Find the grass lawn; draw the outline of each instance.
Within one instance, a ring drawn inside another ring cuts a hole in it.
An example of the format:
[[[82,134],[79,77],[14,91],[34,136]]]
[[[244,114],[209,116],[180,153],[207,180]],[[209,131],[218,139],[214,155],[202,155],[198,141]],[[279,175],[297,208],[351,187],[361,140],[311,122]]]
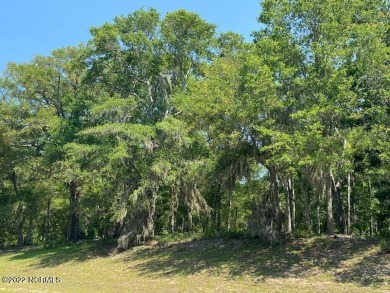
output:
[[[135,247],[123,252],[118,252],[113,246],[96,242],[88,242],[58,247],[51,249],[37,249],[0,252],[0,277],[25,277],[22,283],[5,283],[0,281],[0,292],[188,292],[345,292],[390,292],[390,255],[380,251],[377,241],[346,238],[324,238],[294,239],[284,246],[274,247],[266,247],[252,241],[238,240],[198,240],[160,246],[154,245]],[[61,279],[61,283],[42,283],[42,279],[27,279],[27,277],[52,277]]]

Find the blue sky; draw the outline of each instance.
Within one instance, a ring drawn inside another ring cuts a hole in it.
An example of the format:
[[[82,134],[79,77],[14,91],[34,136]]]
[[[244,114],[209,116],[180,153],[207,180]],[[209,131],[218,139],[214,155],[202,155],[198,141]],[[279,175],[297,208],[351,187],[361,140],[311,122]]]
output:
[[[217,25],[220,32],[231,30],[243,34],[249,42],[251,32],[260,29],[256,19],[260,11],[260,0],[242,0],[236,1],[208,0],[85,0],[4,0],[1,5],[0,16],[1,20],[0,31],[0,73],[9,61],[20,63],[29,61],[36,55],[48,55],[52,50],[85,42],[90,38],[89,28],[93,26],[99,26],[108,21],[112,21],[115,16],[126,15],[139,9],[153,7],[159,11],[162,16],[169,12],[183,8],[197,13],[204,19]]]

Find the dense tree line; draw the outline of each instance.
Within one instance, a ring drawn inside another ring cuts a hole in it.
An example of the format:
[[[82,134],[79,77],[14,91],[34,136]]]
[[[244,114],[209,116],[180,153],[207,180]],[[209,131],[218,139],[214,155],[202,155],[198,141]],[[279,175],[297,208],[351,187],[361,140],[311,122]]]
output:
[[[35,243],[51,244],[82,239],[117,239],[119,246],[125,248],[131,243],[140,243],[159,234],[201,231],[209,233],[226,231],[250,233],[270,242],[279,241],[283,235],[293,233],[300,235],[343,233],[365,235],[390,234],[390,55],[389,2],[380,0],[318,1],[290,0],[263,0],[259,20],[263,25],[261,30],[253,34],[254,43],[247,43],[242,36],[232,32],[217,34],[215,25],[208,23],[196,14],[183,10],[166,14],[163,19],[155,9],[140,10],[91,30],[91,38],[87,44],[55,50],[50,56],[37,56],[31,62],[21,64],[9,63],[0,80],[0,246],[29,245]]]

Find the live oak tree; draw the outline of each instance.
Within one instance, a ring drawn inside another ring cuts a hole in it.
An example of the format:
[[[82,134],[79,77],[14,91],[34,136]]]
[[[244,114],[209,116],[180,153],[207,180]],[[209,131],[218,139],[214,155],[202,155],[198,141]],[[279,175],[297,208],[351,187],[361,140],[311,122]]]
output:
[[[207,209],[199,195],[194,178],[185,179],[193,164],[187,164],[181,154],[185,148],[187,137],[185,126],[181,121],[175,119],[176,111],[170,100],[172,93],[185,90],[189,75],[200,75],[199,69],[209,56],[215,27],[203,21],[198,15],[183,10],[168,14],[162,21],[154,9],[138,11],[125,17],[118,17],[113,24],[108,24],[91,30],[93,37],[89,45],[89,55],[87,59],[92,66],[86,80],[92,88],[100,89],[96,98],[99,103],[90,109],[92,123],[90,127],[80,132],[78,143],[69,146],[78,149],[90,148],[91,163],[89,168],[100,169],[94,173],[105,182],[110,182],[102,192],[113,202],[109,208],[111,215],[106,219],[114,223],[114,237],[120,236],[120,245],[126,248],[130,240],[140,241],[155,235],[156,205],[163,190],[168,188],[172,198],[168,198],[170,210],[171,231],[176,229],[175,219],[179,203],[184,204],[185,215],[181,222],[182,230],[186,226],[192,230],[192,214],[202,206],[202,211]],[[173,159],[171,153],[176,149],[181,160]],[[166,182],[168,170],[176,176],[170,176],[172,181]],[[181,30],[179,26],[186,23],[186,30]],[[199,33],[205,42],[199,42]]]

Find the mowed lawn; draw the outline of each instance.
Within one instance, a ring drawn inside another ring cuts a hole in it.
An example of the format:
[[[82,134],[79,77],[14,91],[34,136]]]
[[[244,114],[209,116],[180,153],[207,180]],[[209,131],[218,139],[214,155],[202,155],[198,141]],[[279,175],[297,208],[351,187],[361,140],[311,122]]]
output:
[[[373,240],[365,240],[349,238],[320,238],[292,239],[285,246],[267,247],[253,241],[239,240],[197,240],[160,246],[155,244],[136,247],[120,253],[111,245],[94,242],[88,242],[58,247],[51,249],[37,249],[0,252],[0,277],[26,277],[23,283],[5,283],[0,280],[0,292],[188,292],[374,292],[390,292],[390,255],[380,251],[378,243]],[[61,283],[41,283],[35,278],[38,283],[27,282],[27,277],[56,277],[61,279]]]

